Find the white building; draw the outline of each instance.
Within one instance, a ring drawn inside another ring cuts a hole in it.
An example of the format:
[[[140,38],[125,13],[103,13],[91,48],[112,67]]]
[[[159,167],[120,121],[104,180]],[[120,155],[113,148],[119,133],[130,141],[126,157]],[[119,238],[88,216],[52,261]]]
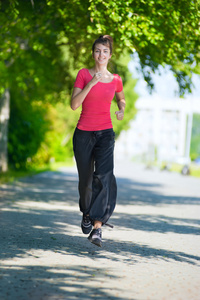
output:
[[[200,113],[200,99],[195,99],[191,98],[185,99],[176,98],[167,100],[168,99],[163,100],[157,97],[151,98],[140,98],[136,103],[137,113],[134,119],[130,123],[130,129],[122,132],[116,142],[115,155],[117,159],[124,157],[132,158],[136,157],[148,161],[152,161],[156,158],[159,162],[178,162],[182,164],[188,164],[190,161],[189,153],[192,127],[192,119],[193,113]]]

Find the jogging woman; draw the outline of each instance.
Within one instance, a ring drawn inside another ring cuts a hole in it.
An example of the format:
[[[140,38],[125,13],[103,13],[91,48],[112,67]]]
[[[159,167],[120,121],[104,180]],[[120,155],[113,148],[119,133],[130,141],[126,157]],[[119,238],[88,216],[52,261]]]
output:
[[[113,212],[116,204],[117,191],[116,180],[113,171],[114,166],[113,157],[115,138],[110,112],[111,102],[115,95],[119,110],[115,113],[118,120],[122,120],[124,116],[125,102],[122,80],[119,75],[110,73],[107,68],[108,63],[112,55],[112,39],[108,34],[100,37],[93,43],[92,50],[92,54],[94,61],[94,66],[90,69],[84,68],[79,71],[77,75],[71,99],[71,108],[75,110],[82,105],[82,110],[73,138],[73,147],[79,178],[79,202],[80,210],[83,214],[81,223],[81,227],[84,234],[89,234],[89,241],[98,246],[102,247],[102,232],[101,227],[106,224]]]

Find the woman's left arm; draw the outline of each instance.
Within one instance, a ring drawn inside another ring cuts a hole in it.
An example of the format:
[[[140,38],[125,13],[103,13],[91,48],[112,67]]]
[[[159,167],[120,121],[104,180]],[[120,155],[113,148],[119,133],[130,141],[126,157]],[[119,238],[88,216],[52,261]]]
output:
[[[124,116],[124,112],[126,103],[125,100],[124,91],[122,90],[121,92],[117,92],[115,93],[118,107],[119,109],[120,110],[115,112],[115,113],[118,120],[123,120]]]

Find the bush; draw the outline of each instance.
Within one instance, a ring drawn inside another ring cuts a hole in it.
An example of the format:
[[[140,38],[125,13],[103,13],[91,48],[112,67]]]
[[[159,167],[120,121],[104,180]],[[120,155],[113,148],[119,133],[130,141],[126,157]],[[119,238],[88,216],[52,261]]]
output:
[[[13,94],[11,98],[10,117],[9,125],[8,142],[8,151],[9,163],[17,169],[23,169],[27,167],[27,162],[32,156],[36,154],[40,146],[42,141],[44,140],[45,134],[48,129],[49,123],[45,118],[46,110],[41,102],[30,102],[26,101],[20,102],[15,99]]]

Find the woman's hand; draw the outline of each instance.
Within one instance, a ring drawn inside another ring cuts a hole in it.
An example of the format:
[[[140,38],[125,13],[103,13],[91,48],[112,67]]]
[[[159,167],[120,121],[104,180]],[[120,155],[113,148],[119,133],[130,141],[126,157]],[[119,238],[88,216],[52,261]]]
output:
[[[117,111],[115,112],[117,119],[118,120],[123,120],[124,116],[124,110],[119,110],[121,111]]]
[[[123,120],[124,116],[124,112],[126,103],[125,100],[124,91],[122,90],[121,92],[117,92],[115,93],[117,101],[117,106],[118,104],[119,111],[116,111],[115,113],[118,121],[119,120]]]
[[[93,87],[95,85],[101,80],[102,76],[101,72],[97,72],[97,74],[96,72],[90,82],[90,83]]]

